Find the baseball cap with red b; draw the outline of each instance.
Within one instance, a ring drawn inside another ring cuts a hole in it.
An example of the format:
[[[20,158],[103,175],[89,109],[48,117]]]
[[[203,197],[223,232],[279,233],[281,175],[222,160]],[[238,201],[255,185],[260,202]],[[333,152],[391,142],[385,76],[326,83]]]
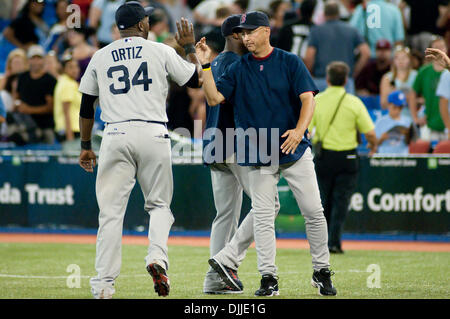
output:
[[[262,26],[269,27],[270,27],[270,24],[268,16],[264,13],[259,11],[252,11],[241,15],[241,19],[239,25],[233,28],[233,32],[239,33],[242,29],[254,30],[255,29]]]

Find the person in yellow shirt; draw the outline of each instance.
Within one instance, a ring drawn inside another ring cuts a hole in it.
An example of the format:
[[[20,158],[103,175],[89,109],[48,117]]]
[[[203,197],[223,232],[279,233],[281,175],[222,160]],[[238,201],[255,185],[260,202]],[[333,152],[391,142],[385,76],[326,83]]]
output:
[[[79,83],[75,80],[79,77],[80,71],[78,63],[72,56],[68,55],[62,58],[63,74],[58,79],[54,93],[54,116],[56,136],[59,142],[70,141],[79,137],[79,114],[82,96],[78,89]]]
[[[315,97],[316,108],[308,130],[314,134],[312,142],[315,147],[315,166],[324,212],[328,226],[328,245],[330,253],[343,253],[341,245],[341,236],[351,196],[356,188],[359,164],[358,155],[356,149],[358,145],[357,130],[365,135],[371,153],[375,153],[377,140],[374,128],[374,124],[363,102],[357,97],[346,92],[345,87],[350,69],[346,63],[337,61],[329,64],[326,69],[328,86],[326,90]],[[322,145],[319,153],[318,142]]]

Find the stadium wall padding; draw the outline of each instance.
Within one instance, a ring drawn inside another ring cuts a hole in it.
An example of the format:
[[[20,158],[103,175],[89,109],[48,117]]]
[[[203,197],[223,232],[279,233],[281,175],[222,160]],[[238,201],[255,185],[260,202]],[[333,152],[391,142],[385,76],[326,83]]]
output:
[[[450,157],[360,158],[361,166],[358,185],[352,199],[344,231],[355,233],[403,233],[426,234],[448,234],[450,230]],[[79,167],[77,158],[60,156],[0,156],[0,226],[44,228],[57,229],[71,228],[75,229],[94,228],[98,226],[98,207],[95,195],[95,174],[86,173]],[[209,230],[215,215],[209,168],[199,164],[177,164],[173,166],[174,184],[174,194],[171,208],[176,219],[172,230]],[[303,219],[286,181],[282,178],[279,184],[281,209],[276,221],[276,229],[278,233],[305,232]],[[138,231],[147,231],[149,216],[144,210],[143,195],[137,183],[131,194],[124,221],[124,229]],[[244,195],[241,220],[250,209],[250,200]]]

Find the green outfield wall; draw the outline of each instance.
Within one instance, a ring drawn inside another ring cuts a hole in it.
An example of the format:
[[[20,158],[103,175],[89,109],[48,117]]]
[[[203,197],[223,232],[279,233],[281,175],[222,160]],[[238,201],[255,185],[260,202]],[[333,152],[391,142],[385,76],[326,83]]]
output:
[[[450,157],[410,157],[406,158],[361,158],[361,167],[357,189],[353,195],[345,228],[345,232],[360,233],[393,233],[446,234],[450,233]],[[50,228],[62,229],[67,228],[97,228],[98,208],[95,195],[95,175],[84,172],[78,165],[76,157],[36,155],[2,155],[0,159],[0,226]],[[176,220],[172,230],[208,230],[215,215],[209,169],[198,163],[194,164],[180,163],[173,165],[174,191],[172,210]],[[304,223],[294,198],[285,180],[281,179],[279,185],[281,209],[276,221],[277,233],[304,232]],[[144,231],[148,228],[149,215],[144,211],[144,199],[137,184],[131,194],[124,223],[125,230]],[[245,195],[242,210],[242,217],[250,210],[250,201]]]

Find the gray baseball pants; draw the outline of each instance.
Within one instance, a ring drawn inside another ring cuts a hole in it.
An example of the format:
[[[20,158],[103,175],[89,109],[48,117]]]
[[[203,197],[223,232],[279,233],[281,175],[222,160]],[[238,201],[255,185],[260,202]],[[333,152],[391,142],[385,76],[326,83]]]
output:
[[[236,163],[221,163],[211,165],[211,179],[215,205],[217,213],[212,225],[210,239],[210,256],[212,257],[219,253],[233,237],[233,255],[236,262],[240,264],[245,257],[247,250],[254,240],[253,229],[253,220],[252,216],[248,216],[244,219],[239,227],[239,236],[234,236],[238,229],[238,225],[241,213],[243,194],[243,190],[250,198],[249,177],[250,167],[246,166],[241,166]],[[208,281],[220,280],[211,267],[205,279],[205,285],[208,285]],[[275,209],[277,215],[280,207],[278,196],[278,192],[275,193]],[[248,215],[252,215],[251,210]]]
[[[174,221],[170,206],[173,190],[173,183],[171,161],[171,145],[166,126],[159,124],[134,121],[106,125],[100,149],[96,185],[96,192],[99,209],[99,226],[97,235],[95,267],[98,274],[90,282],[92,288],[97,291],[107,287],[112,287],[120,272],[123,221],[129,197],[137,178],[145,199],[144,209],[150,214],[148,238],[150,242],[148,249],[148,254],[145,258],[146,265],[156,262],[166,269],[169,267],[167,242],[170,229]]]
[[[308,148],[298,161],[279,166],[259,167],[251,167],[248,175],[252,201],[252,210],[242,222],[233,238],[214,258],[221,263],[233,269],[237,269],[242,261],[242,241],[250,245],[248,235],[254,228],[254,236],[257,255],[257,261],[258,269],[261,275],[270,274],[275,276],[278,272],[275,263],[276,250],[275,233],[275,225],[276,209],[275,196],[281,173],[286,180],[295,197],[302,214],[305,220],[306,232],[312,258],[313,269],[329,268],[329,258],[327,226],[323,211],[311,150]]]

